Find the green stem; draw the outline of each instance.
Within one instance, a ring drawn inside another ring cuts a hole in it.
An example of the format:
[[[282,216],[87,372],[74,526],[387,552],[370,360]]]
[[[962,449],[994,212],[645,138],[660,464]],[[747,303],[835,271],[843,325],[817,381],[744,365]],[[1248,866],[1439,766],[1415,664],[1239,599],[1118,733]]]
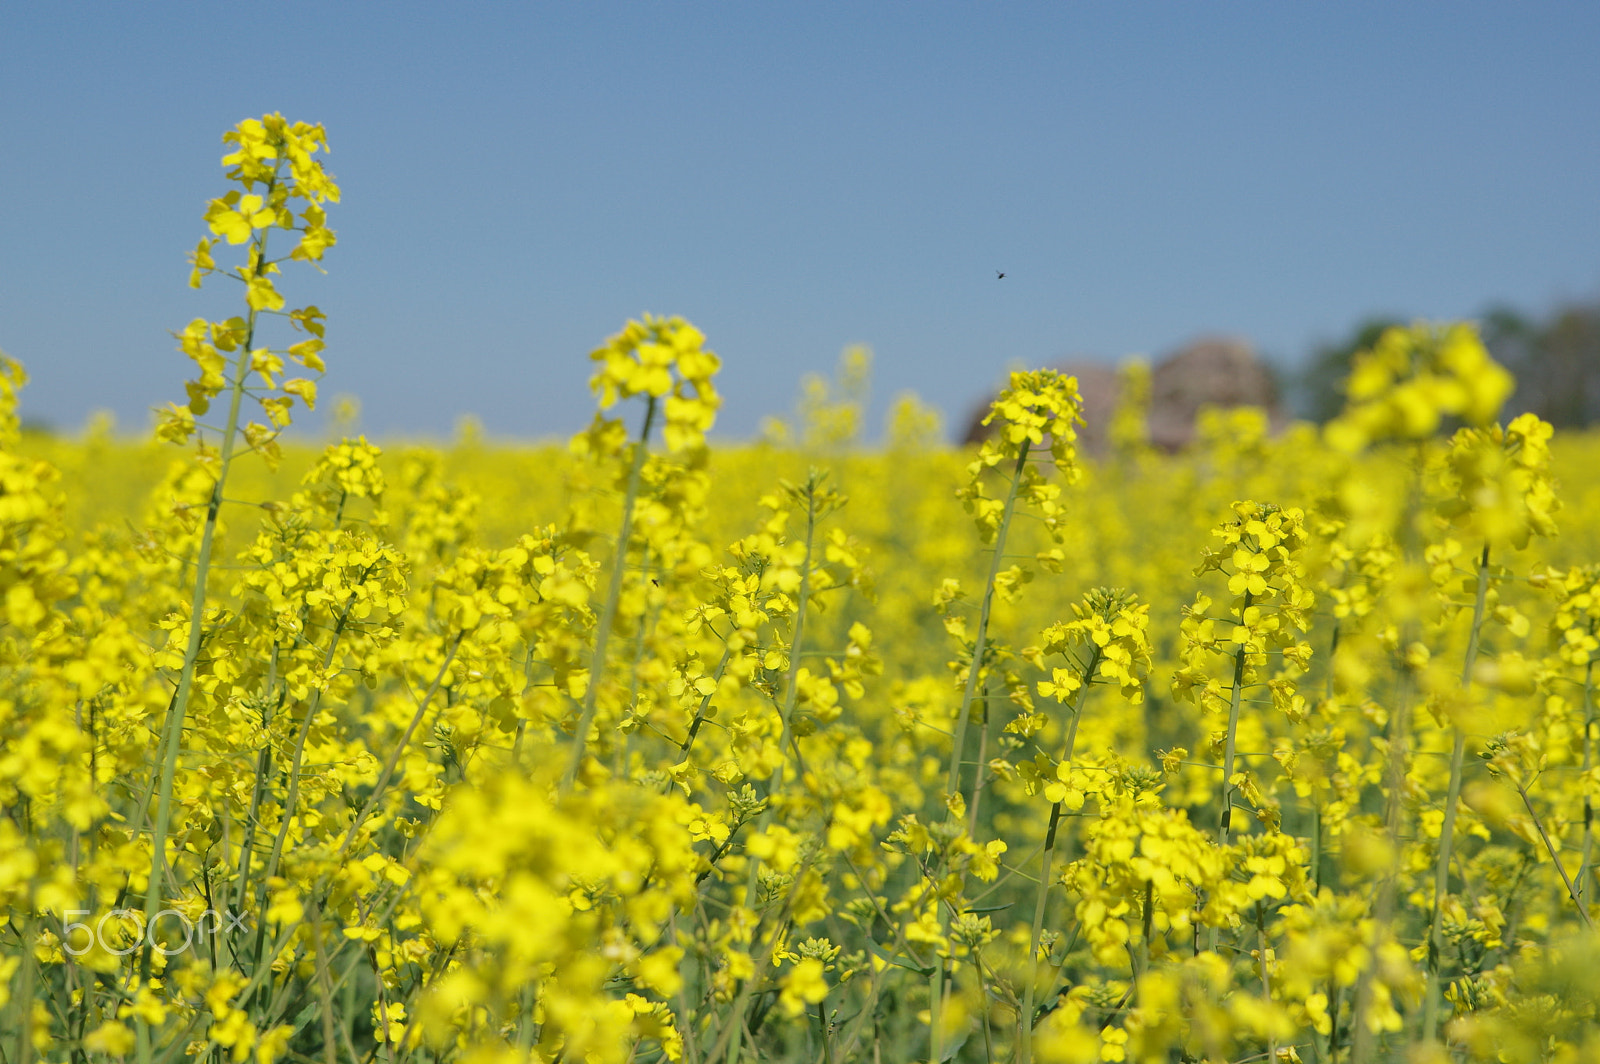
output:
[[[1339,1019],[1341,995],[1341,991],[1336,979],[1329,977],[1327,984],[1328,1009],[1330,1020],[1330,1027],[1328,1037],[1327,1061],[1331,1064],[1337,1064],[1339,1048]]]
[[[328,959],[323,938],[323,922],[320,910],[313,910],[310,929],[314,941],[316,977],[321,1011],[323,1046],[325,1064],[336,1064],[338,1056],[334,1006]]]
[[[522,988],[518,1021],[516,1043],[519,1054],[526,1058],[535,1040],[534,1008],[537,1000],[537,983],[529,982]]]
[[[801,661],[804,627],[811,591],[811,564],[816,523],[818,518],[816,493],[821,477],[814,469],[808,478],[804,494],[807,502],[807,520],[800,583],[797,593],[794,625],[791,634],[785,683],[785,698],[780,710],[781,732],[779,743],[779,757],[765,788],[767,800],[757,821],[758,831],[765,832],[774,814],[772,798],[780,793],[792,741],[792,722],[798,699],[797,679]],[[746,879],[746,897],[754,899],[756,888],[757,863],[751,860]]]
[[[657,603],[650,605],[640,618],[630,662],[630,688],[625,705],[631,713],[637,706],[641,677],[640,667],[644,657],[647,637],[655,628],[661,607]],[[639,730],[637,726],[629,730],[624,741],[618,744],[613,762],[613,774],[620,777],[625,775],[631,759],[631,752],[634,736]],[[642,566],[645,577],[650,575],[650,562],[648,548]]]
[[[816,492],[820,478],[814,471],[808,479],[805,494],[807,505],[805,543],[793,631],[791,636],[784,703],[781,712],[782,735],[780,741],[780,755],[768,790],[768,794],[775,794],[781,789],[784,767],[792,737],[792,722],[798,698],[797,676],[800,666],[803,635],[811,589],[811,573],[816,523],[818,518]]]
[[[27,912],[16,923],[22,946],[22,966],[20,992],[16,1000],[18,1043],[16,1060],[23,1064],[31,1064],[34,1052],[33,1033],[34,1020],[33,1013],[35,994],[34,986],[36,971],[35,943],[36,935],[36,910],[35,884],[30,882]]]
[[[1531,801],[1526,789],[1520,780],[1513,781],[1551,859],[1561,876],[1569,897],[1573,902],[1582,921],[1587,929],[1592,932],[1595,928],[1572,880],[1559,857],[1557,851]]]
[[[826,1016],[826,997],[824,1000],[818,1003],[817,1022],[818,1036],[822,1046],[822,1055],[824,1064],[834,1064],[834,1060]]]
[[[1398,648],[1398,671],[1394,708],[1388,720],[1388,762],[1386,775],[1385,836],[1393,852],[1390,862],[1379,878],[1372,910],[1374,935],[1372,947],[1373,956],[1393,930],[1399,883],[1407,756],[1411,735],[1411,701],[1416,678],[1406,655],[1417,634],[1415,621],[1402,624]],[[1412,473],[1397,539],[1405,568],[1415,566],[1421,553],[1419,522],[1423,495],[1423,474],[1426,464],[1428,441],[1416,441],[1412,454]],[[1350,1064],[1368,1064],[1376,1050],[1378,1038],[1368,1022],[1374,995],[1372,983],[1377,970],[1375,960],[1362,969],[1356,983],[1351,1020]]]
[[[807,522],[794,625],[790,640],[784,704],[779,708],[782,730],[778,762],[765,790],[769,796],[778,792],[792,739],[792,722],[798,699],[797,677],[801,659],[805,621],[811,593],[811,571],[816,525],[821,515],[818,508],[817,491],[825,474],[811,470],[804,491],[807,507]],[[764,976],[766,964],[770,962],[770,949],[764,949],[765,962],[758,969],[756,979],[745,982],[708,1058],[714,1061],[725,1056],[727,1064],[735,1064],[741,1051],[745,1007],[755,982]],[[705,717],[713,693],[704,698],[682,746],[685,758]],[[751,860],[746,881],[746,904],[754,904],[757,878],[757,863]],[[763,830],[770,821],[773,810],[769,800],[756,821]],[[794,890],[791,886],[779,922],[780,931],[794,901]],[[727,648],[715,672],[719,681],[733,651]],[[799,883],[804,875],[796,875],[795,884]]]
[[[1236,751],[1237,729],[1242,700],[1243,677],[1246,664],[1248,645],[1243,643],[1236,652],[1230,697],[1230,710],[1225,739],[1223,770],[1222,809],[1219,826],[1219,845],[1225,848],[1229,843],[1231,835],[1231,822],[1235,787],[1232,780]],[[1207,932],[1207,949],[1215,953],[1219,937],[1219,929],[1213,925]],[[1251,593],[1246,591],[1240,616],[1250,607],[1252,599]]]
[[[1440,1000],[1441,967],[1443,951],[1442,934],[1442,909],[1447,889],[1464,756],[1464,732],[1459,723],[1453,722],[1449,783],[1435,866],[1434,891],[1427,955],[1427,981],[1424,1003],[1424,1039],[1430,1043],[1437,1038]],[[1463,690],[1467,689],[1478,652],[1489,581],[1489,547],[1485,544],[1478,565],[1474,610],[1460,684]]]
[[[1260,899],[1256,901],[1256,924],[1258,935],[1259,957],[1263,1003],[1270,1007],[1272,999],[1269,963],[1269,945],[1265,927],[1264,904]],[[1278,1050],[1276,1036],[1269,1032],[1268,1041],[1267,1064],[1278,1064]]]
[[[349,851],[366,820],[373,812],[394,775],[399,761],[437,693],[467,634],[465,629],[457,633],[428,690],[422,698],[407,728],[392,751],[370,795],[348,829],[335,858],[335,862],[342,861]]]
[[[1227,847],[1231,836],[1231,818],[1235,788],[1232,777],[1236,755],[1237,729],[1242,699],[1243,678],[1247,659],[1247,645],[1242,645],[1236,650],[1230,700],[1230,710],[1225,741],[1223,770],[1224,774],[1219,836],[1220,846]],[[1247,591],[1243,601],[1243,610],[1249,610],[1253,596]]]
[[[1374,955],[1391,929],[1397,902],[1401,839],[1400,831],[1404,810],[1404,793],[1406,778],[1406,759],[1410,729],[1410,704],[1414,680],[1412,668],[1405,660],[1406,649],[1412,640],[1413,630],[1408,625],[1401,635],[1401,660],[1395,707],[1389,722],[1389,758],[1386,783],[1387,789],[1385,835],[1393,851],[1389,866],[1381,873],[1373,906]],[[1373,1059],[1377,1037],[1367,1023],[1373,1000],[1372,981],[1377,971],[1374,961],[1363,968],[1357,981],[1351,1025],[1350,1064],[1366,1064]]]
[[[1140,957],[1140,965],[1135,978],[1141,978],[1149,971],[1152,953],[1151,949],[1154,929],[1154,906],[1155,900],[1153,880],[1146,880],[1143,900]]]
[[[722,1060],[729,1064],[737,1064],[741,1051],[746,1009],[757,985],[764,984],[773,962],[773,951],[776,944],[789,927],[789,919],[795,903],[798,885],[802,883],[815,858],[814,854],[801,860],[770,934],[763,939],[759,922],[751,937],[752,948],[749,952],[757,961],[754,976],[743,982],[707,1059],[713,1061]]]
[[[1586,784],[1583,799],[1583,828],[1581,858],[1576,884],[1580,905],[1587,905],[1589,895],[1588,882],[1592,865],[1593,837],[1593,806],[1592,797]],[[1594,661],[1590,659],[1585,668],[1584,699],[1584,747],[1581,778],[1588,781],[1593,763],[1594,727],[1593,673]]]
[[[680,1027],[679,1032],[683,1047],[684,1064],[699,1064],[700,1055],[695,1035],[695,1014],[690,1005],[684,984],[681,980],[676,997]],[[671,934],[671,945],[681,948],[677,914],[674,914],[668,924]]]
[[[1313,795],[1314,806],[1312,812],[1312,829],[1309,877],[1312,882],[1314,892],[1320,894],[1322,886],[1322,828],[1323,808],[1320,796]]]
[[[987,684],[984,688],[985,696],[982,700],[982,715],[979,733],[979,745],[970,799],[968,803],[968,834],[976,840],[978,829],[979,808],[985,784],[985,769],[990,728],[992,720],[987,697]]]
[[[298,801],[298,794],[305,744],[320,707],[322,689],[313,692],[297,735],[279,827],[265,874],[267,880],[276,875]],[[325,676],[334,662],[341,639],[357,597],[353,591],[335,626],[330,645],[325,655],[322,671]],[[363,572],[362,581],[368,578],[372,572],[370,568]]]
[[[969,669],[953,739],[945,791],[947,800],[959,791],[960,771],[972,706],[987,646],[987,631],[995,595],[995,586],[1004,557],[1004,545],[1019,493],[1031,443],[1024,438],[1014,465],[1002,514],[996,533],[990,570],[985,585]],[[935,972],[930,978],[930,1061],[937,1064],[942,1057],[941,1009],[944,986],[943,964],[936,961]],[[941,904],[938,908],[941,930],[948,929],[948,914]]]
[[[995,585],[1004,557],[1004,547],[1010,522],[1014,512],[1031,443],[1024,438],[1013,470],[1005,504],[994,542],[992,562],[985,586],[969,671],[957,721],[947,778],[946,795],[957,794],[961,761],[971,709],[986,649],[987,633],[995,592]]]
[[[144,926],[149,929],[162,906],[162,886],[167,871],[165,847],[170,826],[173,785],[181,743],[181,738],[202,641],[207,584],[221,505],[233,457],[259,312],[253,306],[247,315],[245,335],[238,352],[230,385],[229,407],[221,441],[217,475],[212,488],[200,543],[191,601],[188,639],[177,690],[164,725],[162,765],[159,780],[157,814],[152,836],[151,869],[144,901]],[[265,261],[266,229],[262,229],[253,238],[259,261]],[[149,979],[150,951],[147,945],[142,951],[141,978]],[[269,180],[267,187],[269,194],[275,182]]]
[[[250,877],[250,866],[253,855],[260,808],[266,794],[271,776],[272,746],[270,739],[270,727],[276,715],[269,716],[264,712],[261,721],[263,732],[269,736],[258,753],[256,775],[245,825],[243,829],[236,876],[238,885],[236,907],[241,913],[244,909]],[[270,698],[277,685],[279,648],[275,645],[269,657],[267,678],[265,688]],[[279,710],[284,696],[280,694],[273,711]]]
[[[626,487],[621,522],[608,592],[599,620],[583,706],[574,737],[572,753],[560,784],[561,794],[569,793],[582,766],[589,730],[594,717],[605,664],[608,639],[619,604],[634,511],[650,435],[657,409],[657,398],[651,395],[648,400],[644,422],[635,447]]]
[[[1055,802],[1052,808],[1042,859],[1042,868],[1031,929],[1029,958],[1023,970],[1024,996],[1020,1027],[1020,1043],[1017,1058],[1018,1064],[1030,1064],[1031,1056],[1040,944],[1049,891],[1058,829],[1062,812],[1062,802]],[[1096,645],[1078,691],[1065,739],[1060,764],[1069,764],[1073,756],[1077,731],[1089,689],[1101,659],[1101,648]]]
[[[710,704],[717,692],[714,686],[713,691],[703,697],[689,726],[684,740],[679,746],[681,759],[687,761],[698,734],[704,723],[710,710]],[[732,657],[732,646],[725,646],[718,663],[711,676],[714,685],[720,684]],[[663,793],[669,793],[673,782],[669,779],[663,789]]]

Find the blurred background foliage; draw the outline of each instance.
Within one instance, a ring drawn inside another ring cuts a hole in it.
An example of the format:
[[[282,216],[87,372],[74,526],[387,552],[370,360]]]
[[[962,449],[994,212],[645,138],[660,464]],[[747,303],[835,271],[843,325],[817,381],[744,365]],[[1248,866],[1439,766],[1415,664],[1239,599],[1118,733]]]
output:
[[[1507,416],[1530,411],[1558,428],[1585,428],[1600,420],[1600,296],[1585,300],[1561,303],[1542,315],[1505,305],[1493,306],[1480,317],[1481,334],[1492,355],[1514,373],[1519,386],[1506,407]],[[1336,416],[1344,402],[1343,385],[1354,353],[1371,347],[1386,327],[1408,323],[1399,315],[1376,314],[1360,322],[1343,338],[1317,347],[1299,370],[1285,373],[1297,415],[1321,424]]]

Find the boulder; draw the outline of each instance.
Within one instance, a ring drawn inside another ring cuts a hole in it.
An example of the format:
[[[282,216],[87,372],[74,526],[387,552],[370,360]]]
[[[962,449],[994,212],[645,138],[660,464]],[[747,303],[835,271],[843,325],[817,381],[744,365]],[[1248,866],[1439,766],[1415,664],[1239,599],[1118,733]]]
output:
[[[1149,423],[1151,444],[1170,451],[1180,449],[1193,440],[1196,416],[1205,405],[1223,408],[1250,406],[1264,408],[1275,431],[1282,428],[1287,421],[1273,373],[1256,355],[1249,343],[1239,339],[1218,337],[1195,340],[1153,366]]]

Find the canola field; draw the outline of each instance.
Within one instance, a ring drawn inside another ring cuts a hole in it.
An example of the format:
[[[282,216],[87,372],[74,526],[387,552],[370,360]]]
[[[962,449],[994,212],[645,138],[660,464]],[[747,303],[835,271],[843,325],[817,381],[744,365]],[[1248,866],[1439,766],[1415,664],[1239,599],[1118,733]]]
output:
[[[323,129],[268,115],[226,135],[230,191],[208,208],[192,283],[216,288],[219,318],[178,328],[171,403],[154,442],[25,434],[22,367],[0,366],[0,1060],[30,1061],[621,1062],[1572,1061],[1600,1059],[1593,798],[1597,790],[1594,662],[1600,654],[1600,441],[1501,413],[1515,385],[1465,324],[1396,328],[1356,359],[1340,419],[1270,437],[1260,411],[1207,412],[1190,451],[1160,455],[1146,445],[1137,372],[1102,456],[1079,453],[1076,381],[1050,370],[1014,374],[992,407],[988,442],[964,452],[944,446],[927,411],[905,400],[878,450],[852,447],[860,408],[821,387],[787,445],[707,445],[719,404],[712,341],[676,317],[631,321],[594,351],[596,420],[566,448],[378,446],[360,437],[316,448],[277,437],[339,372],[317,307],[289,305],[334,241]]]

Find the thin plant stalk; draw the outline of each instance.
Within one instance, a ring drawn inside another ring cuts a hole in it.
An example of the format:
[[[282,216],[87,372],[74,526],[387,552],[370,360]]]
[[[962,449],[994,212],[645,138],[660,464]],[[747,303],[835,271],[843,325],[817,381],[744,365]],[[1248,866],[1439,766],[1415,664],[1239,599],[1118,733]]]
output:
[[[814,472],[808,479],[805,492],[807,506],[805,539],[793,630],[791,636],[784,703],[781,710],[782,732],[780,742],[780,754],[768,793],[774,793],[781,789],[785,760],[789,746],[793,740],[792,726],[794,713],[798,702],[798,687],[797,683],[805,621],[811,595],[811,572],[815,533],[818,516],[816,492],[821,476]]]
[[[1390,720],[1385,835],[1395,849],[1389,867],[1381,874],[1373,907],[1375,933],[1380,936],[1391,927],[1397,900],[1399,865],[1399,837],[1403,806],[1413,677],[1411,667],[1402,661],[1395,708]],[[1370,965],[1363,969],[1357,981],[1352,1014],[1350,1064],[1364,1064],[1373,1059],[1375,1034],[1368,1027],[1367,1018],[1372,1005],[1374,967]],[[1409,631],[1402,639],[1402,647],[1410,644]]]
[[[1237,729],[1241,707],[1244,673],[1247,660],[1248,645],[1241,645],[1235,653],[1234,669],[1230,694],[1230,709],[1225,740],[1223,771],[1222,811],[1219,826],[1219,843],[1225,847],[1230,842],[1234,791],[1233,772],[1237,749]],[[1252,597],[1248,590],[1244,597],[1244,611],[1250,608]]]
[[[1527,811],[1535,826],[1552,862],[1560,874],[1569,897],[1574,904],[1578,914],[1587,929],[1593,933],[1595,927],[1572,879],[1561,860],[1557,851],[1532,803],[1525,786],[1519,778],[1513,781]]]
[[[1581,906],[1587,906],[1589,897],[1588,885],[1592,864],[1594,811],[1591,793],[1586,785],[1583,801],[1583,829],[1580,865],[1576,880],[1577,895]],[[1588,781],[1594,757],[1594,715],[1593,676],[1594,662],[1591,658],[1585,665],[1584,698],[1584,746],[1581,778]]]
[[[242,835],[236,879],[238,883],[236,907],[243,912],[250,881],[250,866],[253,853],[260,809],[271,775],[272,747],[269,741],[264,743],[258,754],[255,779],[248,812]],[[269,657],[265,688],[269,695],[276,689],[279,651],[275,645]],[[262,726],[265,733],[272,718],[263,714]],[[282,695],[273,707],[274,712],[281,708]]]
[[[1143,903],[1141,938],[1139,956],[1139,967],[1135,978],[1143,977],[1149,970],[1151,961],[1151,949],[1154,927],[1154,880],[1146,880]]]
[[[338,1055],[333,990],[329,973],[329,964],[323,938],[323,921],[320,911],[314,911],[310,928],[315,950],[316,979],[321,1009],[323,1047],[325,1064],[337,1064]]]
[[[985,1064],[993,1064],[994,1056],[993,1041],[991,1029],[991,1013],[988,989],[982,989],[981,999],[980,1020],[984,1038]],[[974,947],[974,964],[981,976],[983,970],[983,964],[980,951]]]
[[[1393,851],[1390,864],[1380,877],[1372,910],[1377,940],[1391,931],[1396,909],[1407,758],[1411,729],[1411,702],[1415,677],[1406,655],[1416,635],[1414,622],[1405,624],[1401,632],[1395,705],[1388,722],[1388,762],[1386,775],[1385,836]],[[1367,1021],[1372,1006],[1374,967],[1371,963],[1362,970],[1356,984],[1352,1015],[1350,1057],[1351,1064],[1367,1064],[1373,1057],[1376,1036]],[[1422,473],[1426,462],[1427,443],[1418,441],[1413,452],[1413,471],[1399,531],[1399,546],[1407,565],[1416,564],[1420,553],[1418,521],[1422,503]]]
[[[1330,977],[1327,986],[1328,1009],[1330,1020],[1327,1051],[1327,1060],[1332,1064],[1338,1060],[1339,1042],[1339,1028],[1341,997],[1341,990],[1336,980]]]
[[[1323,815],[1324,809],[1322,796],[1314,791],[1312,814],[1312,842],[1309,875],[1316,891],[1320,892],[1323,885]],[[1341,631],[1339,624],[1335,622],[1331,636],[1328,657],[1329,664],[1325,681],[1324,697],[1331,703],[1334,695],[1334,682],[1335,670],[1333,664],[1338,653]]]
[[[188,639],[177,688],[164,725],[162,762],[159,779],[157,812],[152,837],[151,871],[144,901],[144,927],[150,927],[161,908],[163,882],[166,875],[166,840],[170,825],[173,787],[183,728],[203,638],[203,624],[207,586],[220,511],[233,458],[259,312],[252,306],[247,314],[244,340],[240,344],[229,386],[229,406],[223,431],[216,475],[209,498],[198,553],[190,606]],[[253,249],[257,262],[265,262],[267,229],[262,229],[254,236]],[[150,949],[142,950],[142,978],[149,978]]]
[[[1044,918],[1046,911],[1058,830],[1062,816],[1062,802],[1053,803],[1043,852],[1041,874],[1031,929],[1028,962],[1024,969],[1024,996],[1020,1027],[1021,1036],[1017,1064],[1029,1064],[1031,1059],[1037,977],[1034,969],[1037,964]],[[1089,689],[1100,663],[1101,649],[1095,646],[1076,698],[1068,725],[1060,763],[1069,763],[1073,756],[1077,731]]]
[[[1241,708],[1243,681],[1248,649],[1247,645],[1242,645],[1236,650],[1230,698],[1230,709],[1225,738],[1223,769],[1222,808],[1219,825],[1219,846],[1226,847],[1230,842],[1234,792],[1233,769],[1236,756],[1237,728]],[[1215,952],[1220,931],[1214,925],[1207,932],[1207,950]],[[1251,606],[1252,595],[1247,590],[1243,602],[1246,610]]]
[[[320,710],[323,689],[318,689],[312,692],[306,712],[298,731],[290,767],[288,784],[279,829],[274,838],[273,847],[264,876],[269,879],[276,875],[298,801],[298,794],[305,747],[311,728]],[[325,655],[322,668],[325,675],[332,666],[352,609],[357,597],[353,592],[335,624],[330,645]],[[370,569],[363,573],[363,581],[370,573]]]
[[[987,645],[987,631],[995,595],[995,586],[1004,558],[1004,547],[1012,517],[1014,513],[1031,442],[1024,439],[1013,469],[1005,505],[995,538],[992,560],[982,599],[970,666],[957,721],[947,779],[946,792],[950,796],[957,792],[961,762],[971,710]]]
[[[1255,906],[1256,926],[1258,933],[1259,957],[1262,993],[1264,1003],[1270,1005],[1272,999],[1269,963],[1269,943],[1266,932],[1263,901],[1258,899]],[[1268,1064],[1277,1064],[1278,1052],[1276,1036],[1269,1032],[1268,1037],[1267,1060]]]
[[[1310,864],[1308,877],[1311,881],[1314,889],[1319,894],[1322,886],[1322,864],[1321,860],[1322,838],[1322,825],[1323,809],[1318,797],[1313,795],[1314,804],[1312,811],[1312,824]]]
[[[987,646],[987,631],[993,604],[996,583],[1004,557],[1004,545],[1016,505],[1031,444],[1024,438],[1013,469],[1001,519],[996,532],[990,569],[985,585],[966,683],[954,733],[945,793],[948,797],[958,794],[960,771],[972,706]],[[942,1059],[942,1003],[944,992],[944,966],[936,961],[935,972],[930,978],[930,1060],[935,1064]],[[948,915],[941,905],[939,911],[941,929],[948,929]]]
[[[822,1057],[824,1064],[834,1064],[834,1059],[828,1025],[826,1017],[826,996],[823,1001],[819,1002],[817,1008],[817,1024],[818,1036],[822,1049]]]
[[[979,808],[985,784],[984,767],[986,763],[991,718],[987,696],[981,699],[983,710],[982,726],[979,733],[979,746],[971,794],[968,804],[968,834],[977,839]]]
[[[784,768],[792,740],[792,720],[798,701],[797,683],[805,621],[811,590],[810,572],[816,524],[818,517],[816,491],[821,476],[813,470],[806,483],[807,522],[800,584],[797,593],[794,627],[791,633],[784,703],[780,708],[781,728],[779,758],[766,788],[769,796],[781,791]],[[731,1030],[731,1039],[727,1046],[728,1064],[735,1064],[741,1043],[743,1010],[750,988],[747,982],[729,1022],[740,1021]],[[756,892],[757,863],[751,860],[747,876],[746,897],[753,900]],[[770,799],[762,810],[757,822],[763,831],[770,822],[773,812]],[[722,1039],[730,1037],[730,1031],[726,1028],[719,1037],[718,1047],[711,1051],[713,1060],[721,1054]],[[786,916],[794,897],[792,888],[784,911]],[[702,706],[702,714],[710,699],[708,695]],[[697,713],[695,729],[703,717]],[[694,739],[692,731],[684,747]]]
[[[36,972],[36,958],[34,948],[37,927],[35,916],[36,908],[34,884],[30,883],[28,910],[17,923],[23,949],[20,993],[14,1002],[17,1014],[18,1045],[15,1059],[22,1064],[31,1064],[34,1052],[33,1035],[34,988]]]
[[[660,604],[652,604],[640,618],[631,656],[630,672],[631,684],[626,704],[631,712],[637,705],[641,680],[640,669],[644,656],[647,637],[656,625],[660,610]],[[624,776],[630,763],[633,741],[637,728],[628,731],[625,740],[617,746],[613,767],[614,775]],[[647,552],[643,570],[647,577],[650,572],[650,564]]]
[[[816,491],[821,476],[814,471],[809,477],[806,485],[807,519],[800,583],[797,594],[794,624],[791,634],[785,684],[785,696],[780,711],[781,729],[778,760],[765,788],[769,799],[758,819],[759,830],[766,831],[773,814],[771,796],[781,792],[785,764],[793,741],[792,722],[798,699],[798,673],[802,656],[804,626],[811,594],[811,566],[816,525],[818,519]],[[752,861],[749,866],[746,890],[748,898],[755,896],[757,865]],[[709,702],[709,695],[702,704],[702,711]],[[697,727],[701,717],[697,715]]]
[[[532,1048],[535,1037],[533,1018],[537,995],[537,983],[529,981],[521,990],[516,1043],[519,1053],[526,1056]]]
[[[689,1018],[693,1016],[683,982],[681,980],[676,996],[679,1016],[686,1017],[680,1032],[683,1044],[683,1053],[687,1064],[699,1064],[700,1056],[695,1036],[695,1025]],[[671,944],[681,948],[677,914],[668,923],[671,935]],[[525,1050],[531,1046],[531,1042],[526,1046],[518,1045]]]
[[[682,757],[687,758],[710,710],[710,704],[716,693],[715,687],[711,693],[703,696],[695,715],[692,719],[683,742],[679,746]],[[713,672],[711,678],[714,684],[719,684],[725,674],[732,655],[732,648],[725,646],[718,663]]]
[[[1452,750],[1446,802],[1435,866],[1434,889],[1427,957],[1427,981],[1424,1005],[1424,1039],[1430,1042],[1436,1040],[1439,1017],[1439,986],[1441,979],[1443,902],[1447,890],[1454,831],[1462,779],[1465,734],[1458,721],[1452,724]],[[1461,689],[1467,689],[1478,653],[1489,582],[1489,547],[1485,544],[1478,563],[1474,610],[1461,678]]]
[[[560,782],[560,793],[569,793],[580,770],[585,753],[588,733],[593,721],[605,665],[608,640],[619,604],[635,507],[650,435],[657,409],[657,398],[651,395],[647,401],[646,413],[630,466],[610,583],[597,628],[594,649],[580,718],[575,731],[571,758]]]
[[[760,937],[760,923],[752,938],[753,942],[759,940],[761,944],[750,951],[753,958],[760,957],[754,976],[744,981],[713,1046],[706,1058],[712,1061],[722,1060],[729,1064],[737,1064],[741,1050],[746,1008],[755,990],[755,986],[764,980],[773,964],[773,947],[789,926],[789,919],[794,907],[797,892],[795,886],[802,881],[814,858],[808,857],[802,860],[770,934],[764,938]]]
[[[436,695],[467,634],[464,630],[457,633],[427,692],[423,696],[411,721],[387,760],[373,789],[366,802],[351,824],[336,856],[335,861],[342,861],[368,817],[372,814],[393,776],[414,732],[421,723],[433,699]]]

